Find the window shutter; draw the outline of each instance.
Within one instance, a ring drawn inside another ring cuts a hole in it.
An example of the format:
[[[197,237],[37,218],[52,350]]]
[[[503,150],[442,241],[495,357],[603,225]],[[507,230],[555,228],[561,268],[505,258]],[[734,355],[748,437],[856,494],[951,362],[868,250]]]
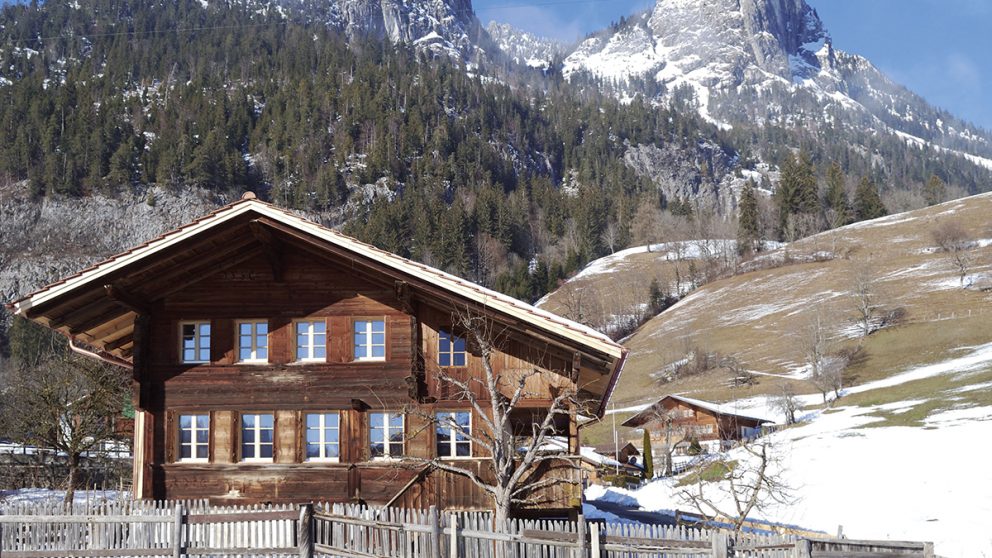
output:
[[[353,350],[354,338],[351,320],[349,316],[332,316],[327,319],[327,359],[329,363],[346,363],[353,361]]]
[[[235,330],[236,326],[234,320],[228,319],[219,319],[213,321],[211,327],[211,360],[223,364],[232,364],[236,362],[238,358],[237,351],[237,336]]]
[[[165,436],[165,459],[166,463],[173,463],[177,461],[177,446],[179,434],[177,427],[176,412],[169,409],[166,413]]]

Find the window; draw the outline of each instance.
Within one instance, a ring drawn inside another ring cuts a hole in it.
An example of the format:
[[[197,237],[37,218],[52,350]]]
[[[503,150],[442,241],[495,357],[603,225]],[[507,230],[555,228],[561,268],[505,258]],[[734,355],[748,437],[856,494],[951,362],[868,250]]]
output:
[[[465,339],[454,335],[445,331],[439,331],[439,365],[443,367],[453,366],[454,367],[460,367],[465,366],[467,360]]]
[[[322,320],[317,321],[302,321],[296,322],[296,361],[326,361],[326,322]]]
[[[273,460],[273,443],[274,423],[273,414],[242,414],[241,456],[243,461],[257,461],[268,462]]]
[[[187,322],[181,324],[182,346],[182,362],[187,363],[203,363],[210,362],[210,344],[211,326],[209,322]]]
[[[358,320],[354,322],[354,360],[385,360],[385,322],[382,320]]]
[[[180,444],[179,461],[188,462],[204,462],[209,460],[209,414],[184,414],[179,416],[179,436]]]
[[[240,362],[250,362],[264,363],[268,361],[268,323],[265,321],[243,321],[238,323],[238,357]]]
[[[437,456],[442,458],[465,457],[471,457],[471,442],[468,435],[471,431],[471,413],[467,411],[458,411],[456,412],[439,412],[436,416],[436,434]]]
[[[306,428],[306,461],[338,461],[340,455],[339,450],[339,415],[336,411],[331,413],[305,414]]]
[[[403,456],[404,446],[404,416],[399,413],[370,413],[370,454],[372,458],[396,458]]]

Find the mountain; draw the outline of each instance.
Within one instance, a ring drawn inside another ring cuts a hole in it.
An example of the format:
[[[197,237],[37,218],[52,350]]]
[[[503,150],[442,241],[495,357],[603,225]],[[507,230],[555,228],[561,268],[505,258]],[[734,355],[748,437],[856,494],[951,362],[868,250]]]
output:
[[[446,55],[471,61],[486,60],[499,52],[488,36],[475,14],[470,0],[331,0],[327,17],[329,23],[340,27],[350,36],[368,36],[388,40],[394,43],[412,45],[435,54]],[[303,5],[312,10],[314,5]]]
[[[934,106],[888,78],[866,58],[837,49],[817,12],[803,0],[659,0],[653,9],[625,20],[584,40],[564,61],[563,73],[571,78],[592,77],[624,97],[639,93],[658,99],[688,104],[717,126],[726,127],[757,125],[791,128],[805,127],[820,134],[840,134],[870,150],[875,132],[894,134],[911,146],[965,153],[970,161],[992,169],[992,135]]]
[[[512,62],[546,70],[554,66],[567,50],[565,45],[556,40],[540,37],[506,24],[493,21],[487,25],[487,30],[490,36],[502,52],[506,54]]]

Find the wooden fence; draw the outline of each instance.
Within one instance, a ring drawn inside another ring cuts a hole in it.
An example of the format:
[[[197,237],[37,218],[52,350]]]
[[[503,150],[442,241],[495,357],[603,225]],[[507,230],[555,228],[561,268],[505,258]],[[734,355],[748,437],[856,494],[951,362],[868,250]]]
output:
[[[492,514],[481,512],[445,512],[337,504],[218,507],[199,502],[122,502],[89,507],[31,503],[0,507],[0,558],[110,557],[133,556],[149,557],[236,556],[378,558],[643,558],[681,557],[744,558],[825,558],[853,556],[933,558],[932,543],[801,538],[793,536],[742,534],[688,527],[585,521],[511,519],[499,530],[494,529]]]

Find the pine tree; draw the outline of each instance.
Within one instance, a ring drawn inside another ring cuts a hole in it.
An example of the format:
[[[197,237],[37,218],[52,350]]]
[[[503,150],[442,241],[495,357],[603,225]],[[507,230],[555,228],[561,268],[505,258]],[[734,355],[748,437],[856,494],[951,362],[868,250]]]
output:
[[[739,206],[737,241],[738,254],[743,255],[749,254],[757,250],[760,237],[760,229],[757,200],[753,181],[748,180],[743,189]]]
[[[854,207],[855,216],[857,221],[873,219],[887,215],[888,213],[881,199],[877,186],[867,177],[863,177],[860,182],[855,194]]]
[[[801,152],[796,156],[787,158],[782,166],[780,182],[775,194],[775,201],[778,209],[779,221],[779,235],[784,238],[790,222],[795,220],[799,215],[814,216],[819,212],[819,203],[816,178],[813,166],[808,154]]]
[[[828,212],[830,228],[835,228],[846,225],[850,223],[850,211],[849,202],[845,186],[845,180],[843,172],[840,166],[837,162],[833,162],[828,168],[826,178],[827,190],[825,198],[825,205]]]
[[[643,434],[642,453],[643,457],[644,473],[645,479],[650,480],[654,478],[654,472],[653,455],[651,445],[650,432],[646,429],[644,429]]]
[[[936,205],[943,202],[946,196],[946,185],[936,174],[932,174],[924,188],[924,198],[928,206]]]

